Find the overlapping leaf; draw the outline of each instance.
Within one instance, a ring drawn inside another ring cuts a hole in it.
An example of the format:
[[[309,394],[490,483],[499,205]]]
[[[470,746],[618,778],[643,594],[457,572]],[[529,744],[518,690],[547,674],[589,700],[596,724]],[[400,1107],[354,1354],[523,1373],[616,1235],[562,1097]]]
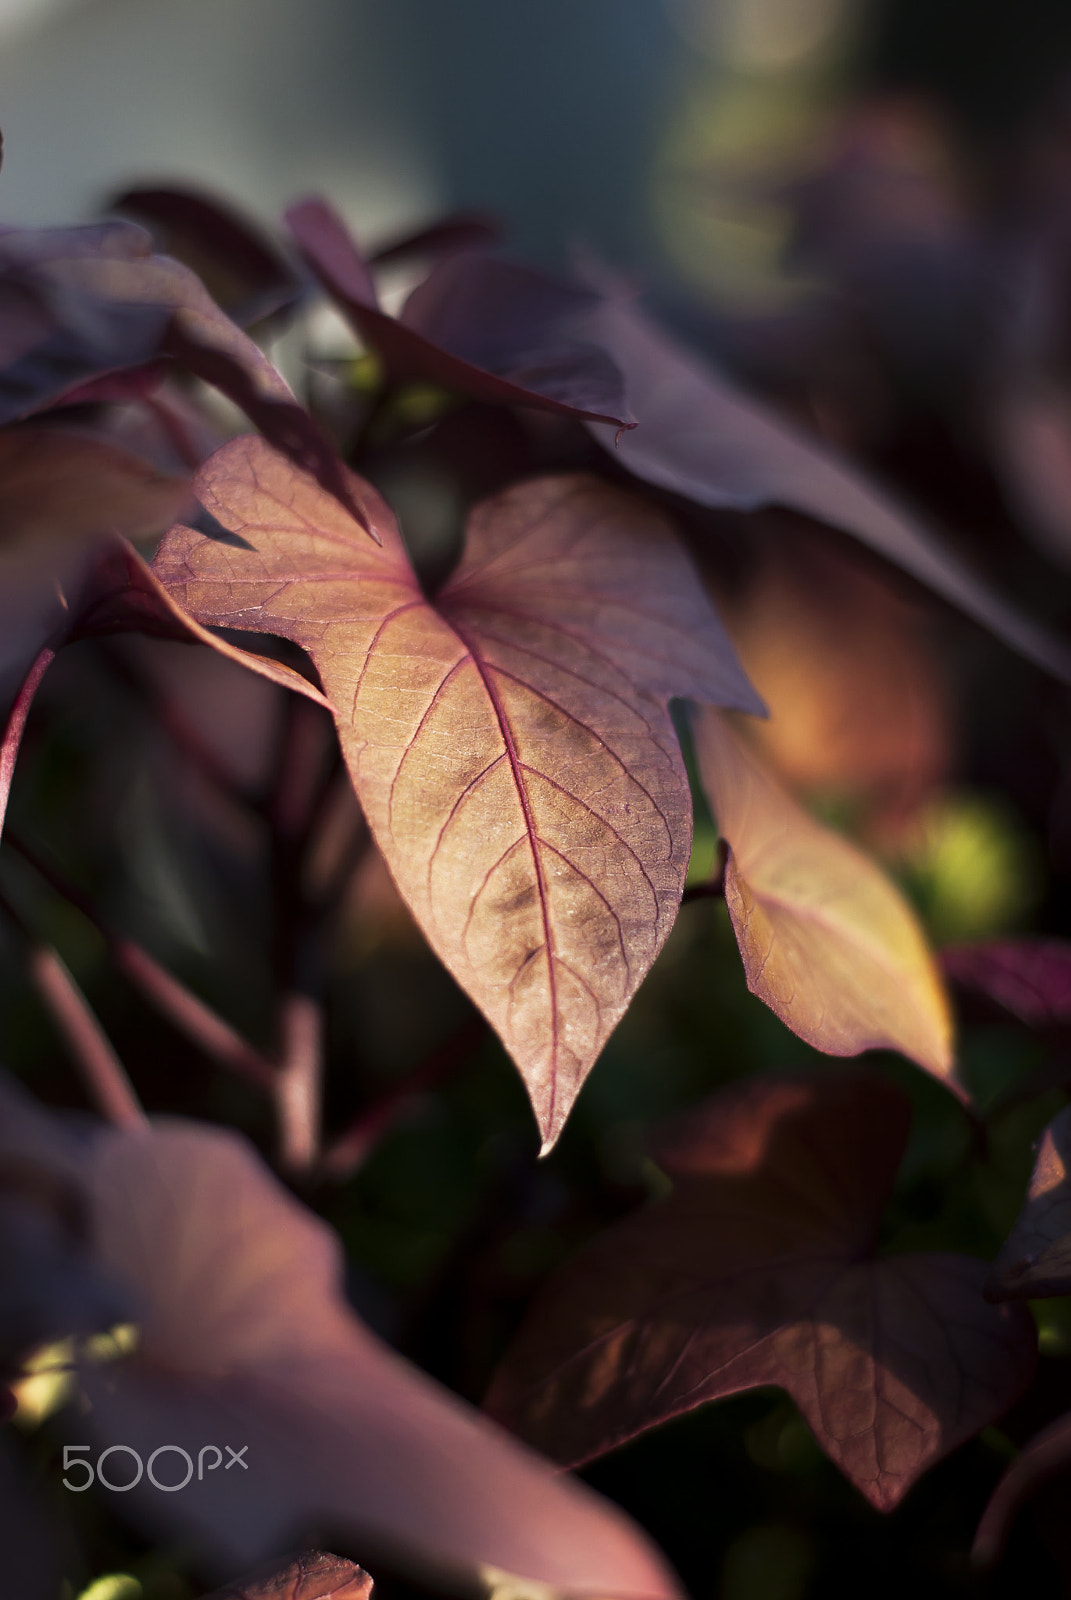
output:
[[[93,1408],[79,1426],[102,1447],[123,1441],[147,1458],[163,1441],[184,1448],[195,1462],[203,1445],[246,1447],[246,1467],[210,1469],[171,1497],[140,1484],[124,1498],[124,1507],[148,1524],[191,1539],[215,1568],[235,1571],[321,1532],[410,1570],[474,1589],[508,1573],[560,1592],[668,1600],[676,1586],[655,1551],[621,1513],[580,1484],[565,1479],[378,1341],[351,1312],[341,1291],[342,1254],[333,1231],[289,1197],[240,1137],[202,1125],[161,1122],[145,1133],[104,1132],[97,1143],[90,1181],[93,1232],[98,1258],[137,1296],[141,1338],[135,1354],[84,1375]]]
[[[1017,938],[945,947],[940,954],[946,974],[965,988],[994,1001],[1032,1027],[1041,1028],[1071,1024],[1071,942],[1036,938]]]
[[[22,418],[69,397],[92,380],[142,367],[161,356],[173,358],[227,395],[278,446],[311,472],[333,494],[346,494],[340,464],[323,429],[297,402],[283,378],[248,336],[222,313],[193,272],[176,261],[154,254],[146,231],[130,223],[116,222],[82,229],[0,230],[0,423]]]
[[[797,510],[856,537],[897,564],[991,630],[1028,658],[1067,681],[1071,676],[1071,650],[1011,606],[952,556],[915,516],[870,486],[863,476],[816,441],[804,437],[675,344],[618,294],[577,323],[577,331],[606,349],[623,372],[629,401],[640,425],[615,442],[605,429],[592,427],[593,436],[615,455],[615,460],[642,479],[707,506],[749,510],[774,504]]]
[[[810,1079],[756,1078],[724,1091],[655,1148],[655,1155],[676,1185],[673,1193],[596,1238],[550,1284],[537,1301],[493,1383],[486,1408],[564,1463],[578,1464],[702,1403],[757,1386],[776,1384],[792,1396],[825,1452],[878,1509],[890,1510],[927,1467],[1002,1412],[1028,1381],[1036,1354],[1033,1323],[1019,1308],[990,1306],[982,1297],[986,1263],[955,1254],[873,1257],[877,1226],[904,1148],[909,1112],[905,1098],[875,1076],[830,1074]]]
[[[972,1552],[975,1562],[984,1567],[994,1564],[1000,1557],[1015,1519],[1022,1508],[1048,1481],[1066,1472],[1071,1465],[1071,1413],[1066,1413],[1030,1439],[1002,1476],[986,1508],[975,1535]]]
[[[530,269],[481,255],[459,255],[443,259],[410,297],[397,320],[380,310],[372,275],[340,218],[325,201],[313,198],[291,208],[286,220],[310,266],[368,344],[378,352],[394,380],[431,383],[491,404],[520,404],[630,428],[635,425],[624,399],[620,372],[601,346],[578,338],[570,325],[599,298],[590,291],[550,279]]]
[[[372,1578],[353,1562],[322,1551],[308,1551],[282,1565],[273,1562],[259,1572],[248,1575],[207,1596],[204,1600],[368,1600],[373,1591]]]
[[[1046,1128],[1039,1146],[1024,1205],[995,1262],[985,1293],[994,1301],[1071,1294],[1071,1107],[1061,1112]]]
[[[725,873],[725,896],[751,989],[795,1032],[817,1048],[838,1056],[881,1047],[899,1050],[948,1083],[953,1069],[951,1017],[938,970],[908,903],[872,861],[838,835],[816,822],[781,788],[742,739],[715,711],[705,710],[695,721],[696,750],[703,782],[721,834],[730,847]]]
[[[158,473],[137,456],[95,438],[54,427],[28,425],[0,433],[0,488],[5,506],[0,538],[0,692],[11,699],[0,737],[0,822],[2,826],[19,747],[33,697],[57,649],[76,639],[132,630],[186,642],[201,642],[278,683],[321,701],[320,692],[297,672],[253,653],[242,651],[207,633],[177,608],[126,539],[160,531],[190,504],[190,485],[186,479]]]
[[[668,933],[677,912],[690,845],[691,809],[686,773],[667,709],[670,695],[754,709],[759,707],[693,569],[664,520],[640,500],[594,479],[574,476],[525,482],[479,507],[470,520],[463,561],[432,604],[422,595],[387,507],[355,478],[352,490],[384,543],[378,550],[333,500],[255,437],[224,446],[197,477],[197,494],[212,516],[235,536],[229,543],[180,528],[168,534],[153,569],[179,605],[201,622],[282,634],[309,650],[336,714],[344,753],[362,806],[392,874],[433,947],[496,1028],[521,1068],[546,1142],[555,1140],[580,1085]]]

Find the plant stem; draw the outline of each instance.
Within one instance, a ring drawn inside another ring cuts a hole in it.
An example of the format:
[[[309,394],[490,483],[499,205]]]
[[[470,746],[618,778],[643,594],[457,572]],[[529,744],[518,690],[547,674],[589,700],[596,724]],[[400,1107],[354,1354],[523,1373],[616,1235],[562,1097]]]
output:
[[[320,1166],[323,1176],[339,1182],[346,1180],[359,1170],[371,1152],[387,1132],[424,1093],[466,1062],[486,1031],[487,1024],[481,1014],[475,1013],[400,1082],[389,1089],[360,1112],[348,1128],[325,1154]]]
[[[135,942],[115,934],[98,914],[89,899],[11,829],[5,840],[60,897],[76,908],[102,936],[118,968],[154,1007],[211,1059],[231,1069],[262,1090],[274,1092],[276,1072],[272,1062],[255,1049],[238,1031]]]
[[[18,690],[0,738],[0,828],[2,828],[20,745],[34,697],[44,675],[55,656],[53,649],[43,649],[36,657]]]
[[[281,1032],[281,1063],[275,1078],[275,1095],[279,1118],[280,1162],[284,1169],[296,1173],[307,1173],[317,1162],[320,1144],[323,1043],[323,1014],[321,1006],[308,995],[294,992],[284,996],[280,1010]]]
[[[34,983],[64,1038],[91,1094],[103,1116],[114,1125],[129,1131],[144,1131],[150,1125],[128,1076],[113,1047],[77,983],[53,947],[37,944],[29,952],[29,968]]]

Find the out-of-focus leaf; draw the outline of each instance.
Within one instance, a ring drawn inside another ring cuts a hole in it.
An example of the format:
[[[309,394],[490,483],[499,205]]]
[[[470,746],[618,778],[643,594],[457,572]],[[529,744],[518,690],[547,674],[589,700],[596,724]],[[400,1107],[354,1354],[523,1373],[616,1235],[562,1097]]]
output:
[[[499,243],[504,235],[501,223],[492,215],[475,211],[459,211],[445,216],[439,221],[390,241],[369,254],[372,265],[383,266],[405,261],[425,259],[436,260],[450,254]]]
[[[818,442],[805,437],[680,348],[632,305],[607,299],[577,325],[579,331],[608,351],[620,368],[639,427],[615,442],[602,428],[592,427],[593,436],[627,469],[646,481],[707,506],[750,510],[774,504],[799,511],[860,539],[993,631],[1016,650],[1065,681],[1071,680],[1071,648],[1017,611],[941,547],[919,519],[870,486],[864,477]]]
[[[972,1550],[973,1559],[979,1566],[988,1567],[999,1559],[1016,1516],[1025,1503],[1048,1481],[1066,1471],[1071,1464],[1071,1413],[1067,1413],[1035,1435],[1026,1445],[1001,1478],[988,1503],[977,1530]]]
[[[740,593],[723,599],[722,610],[746,670],[772,712],[753,732],[756,742],[794,789],[818,796],[854,797],[886,826],[897,830],[944,775],[950,754],[949,698],[926,632],[927,615],[847,547],[834,546],[827,536],[805,538],[794,528],[792,538],[769,548]]]
[[[252,340],[221,311],[192,271],[174,260],[153,254],[148,234],[134,224],[118,222],[90,228],[0,232],[0,423],[22,418],[72,394],[84,396],[84,384],[168,355],[226,394],[273,443],[314,475],[330,493],[346,494],[340,462],[320,425],[300,406],[280,374]]]
[[[721,834],[729,846],[724,892],[751,989],[795,1032],[817,1048],[834,1055],[850,1055],[869,1048],[896,1048],[954,1088],[951,1018],[940,975],[915,917],[904,898],[871,860],[840,836],[816,822],[777,783],[740,736],[715,711],[705,709],[695,721],[695,739],[702,780]]]
[[[630,428],[635,425],[624,399],[621,375],[613,361],[597,344],[577,339],[570,325],[598,300],[593,292],[552,280],[528,268],[474,254],[445,258],[410,296],[398,320],[380,310],[370,270],[337,214],[322,200],[312,198],[289,209],[286,219],[309,265],[367,343],[378,352],[393,380],[430,383],[490,404],[519,404]]]
[[[121,538],[59,542],[59,554],[32,550],[16,584],[9,586],[4,602],[23,612],[16,642],[24,661],[0,659],[0,671],[24,670],[0,733],[0,823],[2,827],[19,748],[32,700],[57,649],[76,640],[124,632],[140,632],[164,639],[203,644],[280,685],[326,705],[325,696],[301,674],[279,662],[233,646],[201,627],[177,606],[135,550]],[[179,493],[184,504],[189,488],[184,480],[164,479],[161,491],[165,499]],[[31,650],[37,650],[27,668],[23,663]],[[150,479],[150,489],[155,496],[156,482]]]
[[[997,1258],[985,1290],[993,1302],[1071,1294],[1071,1182],[1068,1171],[1071,1160],[1071,1108],[1065,1109],[1048,1125],[1040,1142],[1024,1205]]]
[[[890,1510],[924,1470],[1006,1409],[1029,1380],[1037,1351],[1033,1323],[1021,1308],[989,1306],[982,1296],[985,1262],[950,1254],[874,1258],[877,1226],[905,1146],[909,1115],[907,1098],[875,1075],[858,1071],[801,1078],[755,1078],[721,1092],[655,1147],[655,1158],[675,1183],[674,1193],[600,1235],[554,1278],[534,1306],[494,1380],[486,1407],[536,1445],[569,1465],[600,1455],[643,1431],[706,1402],[757,1386],[774,1384],[789,1392],[826,1453],[879,1510]]]
[[[1032,1027],[1065,1026],[1071,1022],[1071,942],[1036,938],[1020,938],[944,947],[939,955],[946,975],[963,987],[996,1002]]]
[[[355,1563],[323,1551],[308,1551],[282,1564],[275,1562],[206,1596],[204,1600],[370,1600],[374,1580]]]
[[[161,1494],[143,1482],[124,1497],[124,1506],[150,1527],[193,1541],[206,1562],[231,1571],[323,1534],[440,1580],[491,1587],[494,1574],[510,1574],[564,1593],[662,1599],[676,1594],[674,1582],[651,1545],[623,1515],[581,1484],[567,1480],[378,1341],[351,1312],[342,1294],[342,1254],[333,1231],[287,1195],[240,1137],[202,1125],[162,1123],[146,1134],[103,1133],[94,1149],[93,1230],[98,1255],[140,1301],[140,1340],[134,1354],[84,1375],[93,1408],[81,1425],[102,1446],[123,1441],[147,1458],[163,1442],[185,1449],[195,1463],[203,1446],[218,1445],[221,1459],[175,1495]],[[164,1482],[184,1475],[183,1461],[173,1456],[155,1468]],[[226,1447],[245,1451],[244,1464],[227,1464]]]
[[[254,436],[218,451],[197,478],[196,493],[215,520],[238,537],[227,543],[179,527],[169,532],[153,568],[181,608],[205,623],[284,634],[310,652],[336,713],[343,750],[366,817],[399,887],[432,946],[499,1032],[522,1072],[547,1146],[553,1143],[588,1071],[670,930],[679,902],[690,849],[691,805],[685,769],[667,708],[671,695],[754,709],[760,708],[686,554],[661,516],[639,499],[590,477],[530,480],[483,504],[470,517],[463,561],[432,604],[421,593],[390,511],[355,477],[351,487],[384,544],[376,549],[332,499]]]
[[[131,187],[116,197],[107,208],[148,225],[157,235],[161,252],[177,258],[194,270],[216,302],[244,326],[295,302],[301,289],[294,271],[267,235],[228,201],[207,192],[176,186]]]
[[[0,1375],[10,1378],[34,1348],[65,1338],[104,1330],[129,1316],[129,1299],[90,1261],[87,1251],[86,1151],[57,1120],[48,1117],[7,1076],[0,1076]]]
[[[3,1552],[3,1587],[8,1600],[54,1600],[61,1591],[66,1538],[49,1500],[34,1484],[29,1462],[23,1458],[16,1440],[7,1431],[0,1438],[0,1548]]]
[[[1004,489],[1025,531],[1055,561],[1065,568],[1071,565],[1071,397],[1051,383],[1035,382],[1031,384],[1009,380],[993,402],[992,430],[995,447],[994,458],[1003,480]]]

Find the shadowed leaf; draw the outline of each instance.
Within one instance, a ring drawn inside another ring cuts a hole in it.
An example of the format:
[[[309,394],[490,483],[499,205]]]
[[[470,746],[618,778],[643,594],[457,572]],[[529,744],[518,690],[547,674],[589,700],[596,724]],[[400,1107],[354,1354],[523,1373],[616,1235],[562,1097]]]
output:
[[[939,973],[910,906],[877,866],[847,841],[811,818],[777,783],[740,736],[715,711],[704,710],[695,721],[696,750],[704,787],[729,853],[725,873],[725,897],[751,989],[796,1033],[815,1047],[833,1055],[851,1055],[872,1047],[899,1050],[954,1088],[951,1019]]]
[[[986,1263],[955,1254],[873,1258],[877,1226],[904,1148],[910,1111],[905,1097],[874,1075],[858,1072],[793,1079],[753,1079],[723,1091],[654,1149],[656,1158],[675,1183],[674,1193],[599,1236],[557,1276],[539,1299],[493,1381],[486,1408],[538,1446],[569,1465],[588,1460],[699,1404],[758,1386],[778,1385],[792,1396],[825,1452],[878,1509],[890,1510],[925,1469],[1002,1412],[1026,1385],[1036,1356],[1033,1323],[1019,1308],[989,1306],[981,1295]]]
[[[1071,1158],[1071,1108],[1064,1109],[1048,1126],[1041,1139],[1023,1208],[993,1265],[992,1274],[986,1286],[987,1297],[994,1301],[1035,1298],[1071,1293],[1071,1184],[1068,1173]]]
[[[162,252],[175,257],[195,271],[216,302],[244,326],[295,302],[301,290],[296,275],[276,247],[257,225],[216,194],[183,187],[166,186],[138,187],[125,190],[111,202],[109,209],[131,217],[157,231]]]
[[[520,404],[629,428],[635,426],[624,400],[621,375],[613,361],[596,343],[577,340],[569,325],[598,299],[591,291],[554,281],[528,268],[473,254],[445,258],[412,294],[397,320],[380,310],[370,270],[337,214],[322,200],[312,198],[289,209],[286,220],[310,266],[368,344],[378,352],[395,382],[424,381],[490,404]]]
[[[639,499],[591,478],[576,476],[528,481],[483,504],[470,517],[463,561],[432,604],[422,595],[389,511],[367,486],[351,481],[384,545],[376,550],[335,502],[253,436],[224,447],[202,470],[195,489],[210,514],[242,538],[244,549],[173,528],[153,568],[180,606],[202,622],[283,634],[310,652],[336,713],[342,746],[362,806],[392,874],[433,948],[497,1029],[523,1074],[547,1145],[555,1140],[586,1074],[668,934],[679,904],[690,846],[691,808],[686,773],[667,707],[673,695],[754,709],[759,707],[689,560],[661,516]]]
[[[341,465],[323,428],[297,403],[286,382],[254,342],[221,311],[192,271],[176,261],[152,253],[149,235],[132,223],[116,222],[88,228],[0,232],[0,375],[0,423],[22,418],[66,398],[86,398],[85,384],[150,362],[160,355],[174,358],[229,397],[273,443],[314,475],[330,493],[346,495]]]
[[[996,1563],[1004,1548],[1013,1523],[1020,1510],[1048,1481],[1064,1473],[1071,1464],[1071,1413],[1067,1413],[1042,1430],[1028,1442],[1001,1478],[988,1503],[979,1524],[972,1549],[972,1557],[978,1566],[987,1567]]]
[[[382,1344],[353,1314],[342,1295],[342,1249],[331,1229],[291,1198],[239,1136],[202,1125],[163,1122],[142,1135],[103,1131],[94,1149],[92,1221],[97,1255],[140,1304],[140,1341],[129,1358],[83,1373],[93,1408],[81,1424],[102,1445],[124,1441],[147,1457],[165,1439],[197,1460],[203,1445],[218,1444],[221,1460],[172,1497],[140,1483],[123,1505],[148,1526],[193,1541],[204,1560],[232,1572],[308,1538],[328,1538],[470,1591],[501,1571],[566,1592],[666,1600],[676,1588],[656,1552],[622,1514],[580,1483],[570,1482]],[[156,1468],[162,1478],[183,1476],[182,1459],[173,1457]],[[245,1465],[227,1465],[226,1447],[245,1448]]]
[[[1022,938],[945,947],[941,952],[941,963],[947,975],[965,988],[995,1001],[1033,1028],[1071,1024],[1071,943],[1054,940]]]
[[[817,441],[806,438],[679,347],[632,305],[608,300],[576,325],[579,332],[606,349],[621,369],[639,427],[616,442],[602,428],[592,427],[593,436],[628,470],[647,481],[706,506],[749,510],[776,505],[799,511],[854,536],[900,566],[988,628],[1029,659],[1068,682],[1071,678],[1071,648],[1017,611],[941,547],[919,519],[870,486],[864,477]]]
[[[493,215],[475,211],[460,211],[446,215],[439,221],[378,246],[368,259],[376,266],[417,259],[436,260],[450,254],[499,243],[503,236],[503,226]]]

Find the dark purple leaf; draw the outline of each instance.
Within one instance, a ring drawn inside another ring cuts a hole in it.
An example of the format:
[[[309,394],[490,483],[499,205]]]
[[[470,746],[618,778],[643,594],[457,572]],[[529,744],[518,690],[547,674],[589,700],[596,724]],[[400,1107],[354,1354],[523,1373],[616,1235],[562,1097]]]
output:
[[[906,1142],[909,1114],[906,1097],[872,1073],[754,1078],[726,1090],[686,1119],[654,1152],[675,1185],[673,1193],[598,1237],[555,1277],[540,1297],[495,1378],[486,1407],[563,1464],[581,1463],[707,1401],[759,1386],[777,1385],[790,1393],[826,1453],[879,1510],[890,1510],[924,1470],[1007,1409],[1029,1380],[1037,1352],[1033,1322],[1022,1308],[989,1306],[982,1295],[986,1263],[956,1254],[875,1257],[878,1224]]]
[[[947,975],[962,987],[994,1001],[1034,1028],[1071,1024],[1071,942],[1031,938],[1022,938],[946,947],[941,953],[941,962]]]
[[[1071,1294],[1071,1108],[1066,1108],[1048,1125],[1040,1142],[1024,1205],[995,1262],[986,1289],[986,1296],[994,1302]]]
[[[869,484],[863,475],[823,444],[803,435],[673,342],[617,290],[600,275],[594,278],[609,296],[575,325],[575,331],[607,350],[621,370],[640,427],[616,441],[601,427],[590,431],[619,464],[643,480],[708,507],[747,510],[776,505],[798,511],[859,539],[984,625],[1027,658],[1066,681],[1071,681],[1071,648],[1015,609],[947,551],[920,519]]]
[[[472,211],[459,211],[443,218],[438,222],[390,241],[372,252],[369,258],[372,264],[379,266],[422,259],[435,260],[457,252],[500,243],[504,231],[497,219],[490,215]]]
[[[85,398],[85,384],[169,355],[229,397],[280,448],[348,506],[345,482],[334,448],[318,423],[299,405],[280,374],[252,340],[220,310],[193,272],[176,261],[152,254],[150,236],[132,223],[117,222],[83,229],[0,232],[0,423],[14,420],[64,400]]]
[[[525,405],[626,428],[635,425],[624,403],[620,373],[602,348],[572,335],[570,323],[597,301],[592,292],[558,283],[529,269],[471,254],[443,260],[409,299],[398,320],[379,309],[371,273],[340,219],[324,201],[312,198],[289,209],[286,220],[310,266],[368,344],[377,351],[394,381],[431,383],[486,403]]]
[[[127,188],[108,208],[133,218],[153,229],[162,252],[175,257],[195,271],[215,300],[237,321],[244,326],[295,302],[301,287],[293,270],[266,234],[228,202],[209,193],[178,186],[156,186]]]
[[[999,1559],[1015,1518],[1022,1507],[1046,1482],[1066,1471],[1071,1464],[1071,1412],[1042,1430],[1029,1441],[1001,1478],[986,1508],[977,1530],[972,1552],[975,1562],[981,1566],[990,1566]]]

